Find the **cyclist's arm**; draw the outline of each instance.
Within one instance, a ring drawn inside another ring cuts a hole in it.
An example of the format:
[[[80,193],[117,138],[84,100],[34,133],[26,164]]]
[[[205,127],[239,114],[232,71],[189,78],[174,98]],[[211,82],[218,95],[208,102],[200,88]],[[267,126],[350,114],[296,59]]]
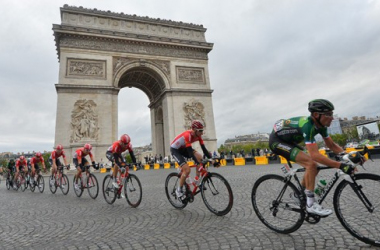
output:
[[[133,163],[136,164],[136,158],[134,154],[133,150],[130,150],[129,152]]]
[[[340,162],[335,161],[328,158],[321,154],[320,153],[318,147],[316,143],[309,143],[311,144],[306,144],[306,147],[313,161],[315,161],[322,164],[330,167],[339,168],[340,166]]]
[[[342,148],[333,141],[331,137],[326,137],[328,138],[324,138],[325,143],[328,148],[332,150],[335,154],[340,154],[338,153],[346,152]]]
[[[212,156],[208,150],[206,148],[204,144],[201,144],[201,146],[203,153],[208,159],[212,158]]]

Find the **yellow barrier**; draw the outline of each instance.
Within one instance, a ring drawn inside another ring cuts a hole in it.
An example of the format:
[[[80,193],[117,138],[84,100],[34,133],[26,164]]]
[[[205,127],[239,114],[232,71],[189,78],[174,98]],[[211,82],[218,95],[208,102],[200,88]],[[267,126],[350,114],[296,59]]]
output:
[[[193,161],[189,161],[186,163],[190,166],[194,165],[195,163]]]
[[[178,168],[179,166],[177,162],[175,162],[175,168]]]
[[[227,163],[226,159],[221,159],[220,162],[221,166],[226,166],[227,164]]]
[[[245,158],[234,158],[234,165],[239,166],[245,165]]]
[[[145,164],[144,167],[145,170],[150,170],[150,165],[149,164]]]
[[[326,150],[322,149],[321,150],[320,148],[319,153],[325,156],[325,157],[329,157],[328,156],[326,152]]]
[[[164,169],[169,169],[170,167],[170,163],[164,163]]]
[[[100,171],[100,173],[106,173],[107,171],[107,169],[105,168],[101,168]]]
[[[159,169],[160,166],[157,162],[156,164],[155,162],[154,167],[155,170]]]
[[[255,157],[256,165],[264,165],[268,164],[268,158],[265,156],[257,156]]]
[[[286,158],[283,157],[279,155],[280,159],[280,163],[282,164],[286,164],[287,162]]]

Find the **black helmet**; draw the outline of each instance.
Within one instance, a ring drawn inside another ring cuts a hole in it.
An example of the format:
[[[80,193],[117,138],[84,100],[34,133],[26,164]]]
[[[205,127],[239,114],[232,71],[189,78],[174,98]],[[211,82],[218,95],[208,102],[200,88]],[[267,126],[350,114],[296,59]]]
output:
[[[311,101],[310,101],[308,105],[308,110],[311,112],[325,112],[332,111],[334,110],[334,106],[330,101],[323,99],[316,99]]]

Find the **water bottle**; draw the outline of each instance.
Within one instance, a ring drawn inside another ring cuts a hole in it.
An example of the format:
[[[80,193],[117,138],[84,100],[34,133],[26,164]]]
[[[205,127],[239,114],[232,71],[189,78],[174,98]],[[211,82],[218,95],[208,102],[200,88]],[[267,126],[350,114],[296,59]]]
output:
[[[194,178],[194,182],[196,186],[199,186],[200,182],[200,180],[198,176],[195,176]]]
[[[285,175],[288,174],[288,173],[290,170],[289,166],[286,164],[282,166],[281,169]]]
[[[321,195],[325,188],[327,183],[326,182],[324,179],[322,179],[318,182],[317,183],[317,187],[315,189],[314,193],[319,196]]]

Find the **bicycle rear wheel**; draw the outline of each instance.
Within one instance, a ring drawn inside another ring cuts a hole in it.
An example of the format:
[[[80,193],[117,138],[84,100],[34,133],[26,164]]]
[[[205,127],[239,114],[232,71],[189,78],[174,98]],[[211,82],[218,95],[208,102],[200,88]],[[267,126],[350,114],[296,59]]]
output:
[[[200,187],[201,191],[202,198],[207,208],[213,213],[219,216],[222,216],[228,213],[232,209],[233,203],[233,195],[232,190],[229,184],[225,178],[221,175],[217,173],[208,173],[208,175],[203,179]]]
[[[360,190],[356,194],[354,183],[350,183],[347,181],[343,181],[338,185],[334,194],[334,198],[333,202],[336,215],[343,226],[351,235],[364,242],[376,246],[380,246],[380,177],[379,175],[363,173],[364,174],[356,174],[354,178]],[[371,204],[372,213],[370,212],[359,197],[359,195],[369,202],[365,202]]]
[[[41,194],[42,193],[44,192],[45,184],[43,176],[40,174],[38,175],[37,184],[38,188]]]
[[[69,191],[69,180],[67,176],[68,175],[62,174],[62,176],[59,181],[59,185],[61,190],[64,195],[68,195],[67,194]]]
[[[89,194],[91,198],[96,199],[98,195],[99,189],[99,187],[97,179],[95,175],[91,174],[89,174],[86,181],[87,185],[87,189]]]
[[[103,181],[102,190],[105,201],[109,204],[113,204],[115,202],[118,190],[116,189],[115,188],[112,183],[113,181],[112,176],[108,174],[109,175],[106,175]]]
[[[128,178],[125,179],[124,187],[125,197],[128,203],[131,207],[138,207],[141,202],[142,198],[142,189],[140,181],[137,176],[133,174],[129,174]]]
[[[10,186],[11,187],[9,178],[7,178],[6,181],[6,186],[7,190],[10,190]]]
[[[49,179],[49,188],[52,193],[55,194],[57,189],[56,182],[56,180],[53,176],[50,176]],[[51,179],[53,177],[54,184],[53,182],[53,185],[51,180],[53,179]]]
[[[83,182],[81,177],[77,179],[76,178],[74,174],[73,183],[73,188],[75,193],[77,197],[81,197],[82,193],[83,193]],[[78,188],[75,188],[75,184],[79,185],[78,186]]]
[[[286,182],[284,177],[277,175],[266,175],[259,178],[255,183],[252,190],[252,203],[254,210],[261,222],[269,228],[279,233],[287,234],[295,231],[301,227],[305,218],[305,210],[300,208],[300,202],[291,197],[295,194],[300,197],[300,192],[292,182]]]
[[[176,190],[179,185],[179,178],[178,173],[174,172],[168,175],[165,182],[165,192],[168,199],[172,206],[178,209],[182,209],[186,207],[188,203],[188,201],[187,199],[183,201],[176,196]]]

